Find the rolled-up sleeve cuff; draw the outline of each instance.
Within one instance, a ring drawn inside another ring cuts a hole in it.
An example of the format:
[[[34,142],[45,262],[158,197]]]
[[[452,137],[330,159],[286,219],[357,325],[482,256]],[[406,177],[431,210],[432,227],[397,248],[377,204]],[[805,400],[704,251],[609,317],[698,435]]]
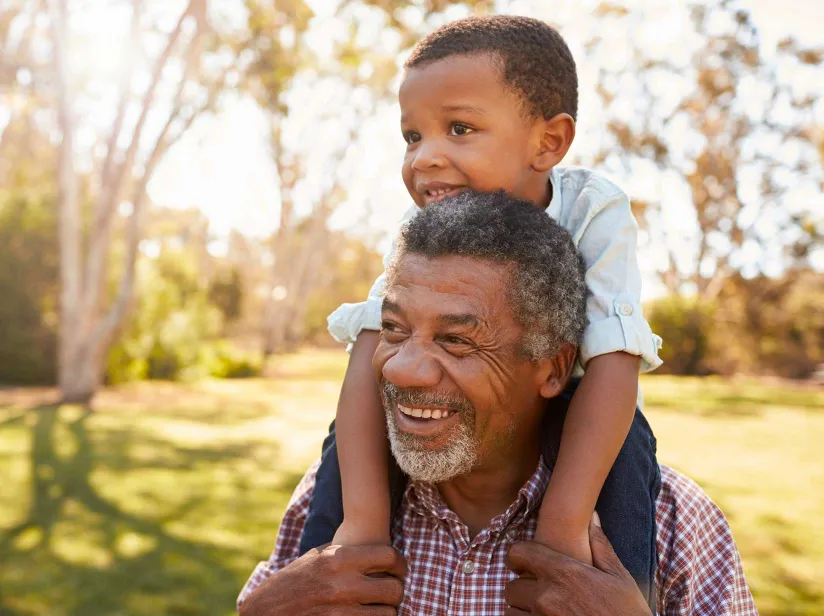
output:
[[[327,318],[328,331],[337,342],[353,344],[363,329],[373,330],[380,330],[382,298],[370,296],[366,301],[357,303],[344,303]]]
[[[662,344],[661,338],[652,333],[646,321],[642,319],[638,320],[630,316],[614,315],[590,324],[585,331],[583,341],[579,350],[580,363],[584,366],[594,357],[615,352],[623,352],[641,357],[640,373],[645,373],[656,369],[663,363],[657,353]]]

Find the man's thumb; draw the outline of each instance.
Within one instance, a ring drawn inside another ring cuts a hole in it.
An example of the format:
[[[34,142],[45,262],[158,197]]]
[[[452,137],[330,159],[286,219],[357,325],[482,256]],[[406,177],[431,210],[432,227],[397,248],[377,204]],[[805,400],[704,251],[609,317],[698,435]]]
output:
[[[607,573],[618,575],[623,574],[628,575],[600,525],[600,519],[596,511],[594,515],[589,527],[589,534],[593,563],[596,568]]]

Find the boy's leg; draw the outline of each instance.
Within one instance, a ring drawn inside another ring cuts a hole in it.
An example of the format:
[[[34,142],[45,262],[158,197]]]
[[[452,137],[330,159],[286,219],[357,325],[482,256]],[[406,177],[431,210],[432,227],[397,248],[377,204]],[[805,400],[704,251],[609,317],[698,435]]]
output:
[[[656,593],[654,585],[657,565],[657,555],[655,514],[656,500],[661,486],[660,471],[656,457],[656,441],[646,420],[640,410],[636,409],[635,417],[626,440],[605,482],[596,505],[604,530],[621,561],[636,581],[655,614]],[[551,401],[544,422],[544,458],[551,469],[560,447],[560,441],[564,417],[578,381],[574,380],[562,394]]]
[[[302,555],[314,548],[331,542],[344,517],[342,498],[341,475],[338,459],[334,420],[330,426],[329,433],[324,440],[320,465],[317,472],[315,486],[310,503],[309,511],[300,544],[300,554]],[[389,483],[392,512],[396,511],[403,497],[408,480],[396,463],[394,457],[389,455]]]
[[[304,554],[310,550],[331,542],[337,529],[343,521],[343,511],[341,478],[335,434],[335,425],[334,421],[330,424],[329,433],[325,439],[323,445],[320,465],[317,472],[315,485],[310,502],[310,506],[300,543],[300,555]]]

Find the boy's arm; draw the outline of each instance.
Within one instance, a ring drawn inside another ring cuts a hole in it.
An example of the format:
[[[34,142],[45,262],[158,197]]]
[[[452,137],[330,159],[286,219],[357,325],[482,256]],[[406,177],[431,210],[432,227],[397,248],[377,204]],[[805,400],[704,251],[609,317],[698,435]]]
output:
[[[382,273],[374,283],[365,302],[341,305],[328,319],[329,332],[337,341],[351,343],[351,356],[340,394],[336,418],[336,437],[343,495],[344,521],[335,536],[334,542],[344,544],[388,543],[391,506],[388,478],[388,450],[385,421],[377,382],[370,363],[378,344],[385,277]],[[413,205],[405,214],[401,223],[410,220],[420,210]],[[395,249],[395,239],[383,260],[385,267],[391,259]]]
[[[586,280],[590,293],[587,302],[588,323],[579,351],[579,362],[585,369],[585,374],[568,408],[558,457],[543,504],[536,537],[561,551],[586,562],[590,560],[588,541],[588,524],[602,487],[631,426],[638,393],[638,373],[653,369],[662,363],[657,354],[660,342],[644,319],[640,301],[641,279],[637,256],[637,227],[627,195],[603,178],[592,175],[575,203],[587,208],[583,224],[572,232],[586,267]]]
[[[621,351],[599,356],[591,360],[570,404],[564,424],[560,450],[541,509],[535,539],[583,562],[591,563],[588,525],[604,482],[623,444],[633,419],[637,399],[639,358]]]
[[[343,494],[344,522],[335,536],[334,543],[352,544],[389,543],[390,501],[388,479],[388,450],[384,416],[377,383],[371,363],[379,338],[379,332],[363,329],[354,344],[342,387],[337,411],[336,424],[337,445]]]

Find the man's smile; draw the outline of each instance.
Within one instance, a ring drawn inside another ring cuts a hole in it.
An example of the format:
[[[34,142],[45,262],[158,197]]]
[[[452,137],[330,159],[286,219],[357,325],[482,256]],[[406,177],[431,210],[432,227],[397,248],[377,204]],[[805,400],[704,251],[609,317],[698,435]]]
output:
[[[460,422],[460,412],[442,407],[409,407],[395,403],[393,409],[397,426],[403,432],[417,436],[433,438]]]

